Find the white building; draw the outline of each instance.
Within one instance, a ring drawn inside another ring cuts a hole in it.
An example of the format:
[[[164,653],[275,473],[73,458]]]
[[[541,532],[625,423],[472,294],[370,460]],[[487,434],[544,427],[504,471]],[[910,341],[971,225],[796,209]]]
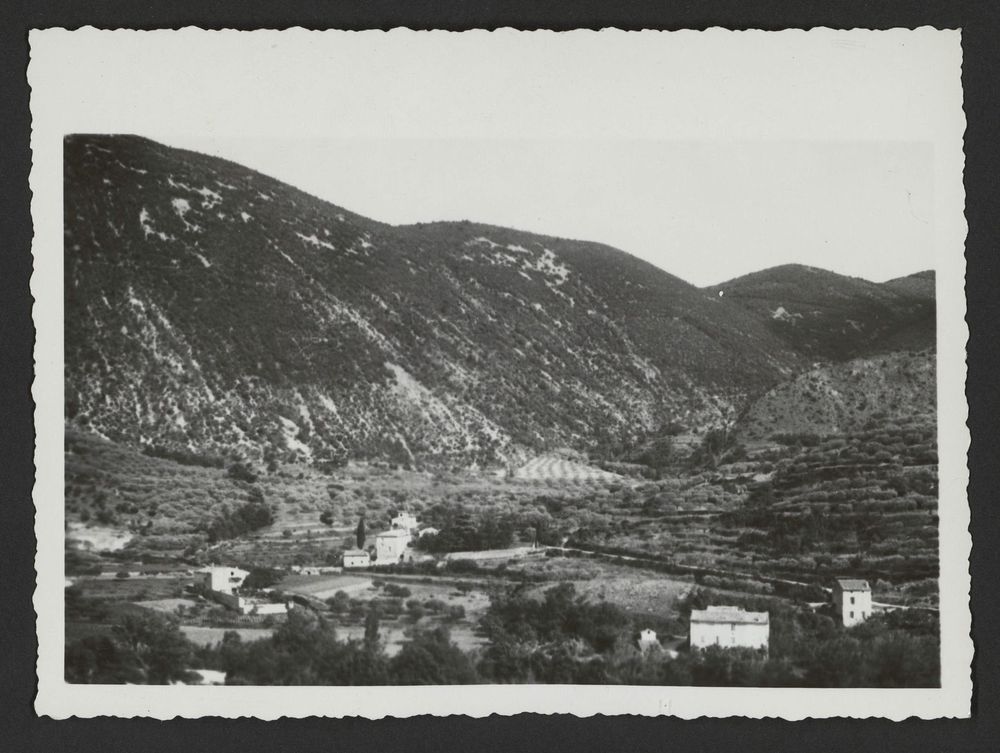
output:
[[[352,568],[368,568],[371,564],[371,560],[370,555],[367,551],[359,549],[354,549],[343,552],[343,566],[345,569]]]
[[[769,643],[769,614],[765,612],[749,612],[735,606],[710,606],[704,610],[692,610],[690,621],[690,644],[692,649],[702,649],[714,646],[729,648],[750,648],[767,650]]]
[[[411,541],[411,534],[409,530],[400,528],[395,528],[376,534],[376,560],[375,564],[380,565],[392,564],[408,560],[408,547]]]
[[[397,516],[391,519],[391,527],[395,529],[402,529],[408,531],[413,531],[419,527],[419,523],[416,517],[409,513],[404,511],[399,513]]]
[[[266,615],[287,614],[289,607],[288,603],[272,602],[267,602],[256,599],[247,599],[242,597],[238,597],[236,609],[242,614],[249,615]]]
[[[856,579],[836,579],[832,593],[837,614],[841,617],[844,626],[849,627],[865,621],[872,613],[872,598],[870,585],[867,581]]]
[[[210,591],[232,595],[243,583],[250,572],[238,568],[214,566],[209,566],[197,571],[203,575],[203,585]]]
[[[203,584],[207,591],[207,595],[219,603],[244,615],[258,615],[285,614],[288,608],[286,603],[275,603],[247,598],[236,593],[250,572],[237,568],[214,566],[208,566],[198,571],[203,577]]]
[[[638,642],[639,648],[644,653],[654,647],[659,648],[660,644],[656,632],[653,630],[648,628],[642,630],[640,633]]]

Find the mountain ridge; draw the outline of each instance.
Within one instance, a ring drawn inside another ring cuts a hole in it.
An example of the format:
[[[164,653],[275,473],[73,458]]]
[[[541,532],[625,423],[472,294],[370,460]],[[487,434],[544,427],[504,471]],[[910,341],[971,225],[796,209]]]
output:
[[[705,289],[737,303],[797,352],[808,358],[841,361],[898,350],[922,350],[934,347],[936,334],[935,318],[934,271],[927,270],[880,283],[799,264],[785,264],[738,277]]]
[[[742,307],[610,246],[467,222],[442,222],[395,226],[371,220],[230,161],[164,146],[141,137],[74,135],[65,139],[66,410],[68,424],[137,446],[163,446],[210,453],[234,453],[265,461],[342,462],[349,458],[379,457],[407,466],[431,461],[496,464],[563,446],[589,451],[654,434],[672,423],[696,432],[734,417],[757,397],[805,367],[807,358],[766,322],[748,316]]]

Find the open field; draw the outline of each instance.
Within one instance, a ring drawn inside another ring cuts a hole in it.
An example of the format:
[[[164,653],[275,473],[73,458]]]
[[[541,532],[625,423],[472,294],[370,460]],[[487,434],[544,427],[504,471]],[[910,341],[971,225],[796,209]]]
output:
[[[193,599],[187,598],[168,598],[134,602],[139,606],[168,614],[177,614],[179,611],[188,610],[197,606],[199,602]]]
[[[448,627],[453,641],[464,650],[471,650],[484,644],[484,640],[477,630],[477,622],[489,605],[489,598],[485,592],[470,590],[460,591],[448,583],[421,583],[405,582],[406,596],[387,597],[384,582],[380,580],[378,587],[371,585],[371,579],[347,578],[354,585],[363,587],[352,591],[349,608],[341,612],[328,610],[321,613],[341,639],[362,640],[365,634],[365,618],[374,607],[380,614],[379,634],[387,655],[395,656],[414,631],[444,625]],[[192,643],[204,646],[220,642],[227,631],[235,631],[245,641],[262,639],[273,635],[274,627],[242,628],[182,624],[181,630]],[[292,576],[278,586],[289,593],[303,593],[318,599],[330,598],[346,584],[343,578],[323,576]],[[448,616],[447,609],[461,607],[463,617]]]
[[[238,634],[243,641],[254,641],[270,637],[275,630],[268,628],[238,628],[182,625],[180,629],[187,639],[198,646],[207,646],[221,642],[226,633],[231,632]]]
[[[322,600],[330,598],[336,593],[341,590],[353,596],[366,589],[377,590],[372,584],[372,577],[344,575],[323,575],[313,576],[291,575],[276,584],[276,588],[284,592],[301,594]]]
[[[459,587],[446,580],[430,579],[414,580],[375,576],[372,586],[351,593],[345,609],[338,611],[332,607],[326,615],[341,636],[359,639],[363,637],[366,617],[373,608],[378,611],[380,623],[380,633],[389,655],[394,655],[413,630],[430,629],[440,625],[447,627],[454,642],[467,651],[483,644],[483,639],[478,633],[478,622],[490,604],[487,584],[464,583]],[[317,581],[316,588],[326,586],[321,581]],[[327,593],[330,587],[324,587],[323,593]]]
[[[88,596],[118,602],[136,602],[183,598],[185,587],[195,580],[191,577],[133,577],[124,579],[116,578],[77,578],[74,584]]]
[[[665,619],[676,619],[680,613],[679,599],[685,596],[695,587],[693,581],[675,581],[650,573],[634,571],[630,574],[615,572],[603,573],[595,577],[580,580],[570,579],[559,581],[573,583],[577,594],[591,602],[608,602],[631,614],[653,616]],[[531,588],[527,594],[539,594],[551,586],[551,582]]]

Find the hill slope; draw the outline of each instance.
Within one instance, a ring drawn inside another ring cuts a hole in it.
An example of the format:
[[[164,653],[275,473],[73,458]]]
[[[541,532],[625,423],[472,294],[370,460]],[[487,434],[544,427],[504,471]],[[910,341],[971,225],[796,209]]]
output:
[[[739,304],[796,351],[814,360],[846,360],[862,356],[904,349],[921,350],[935,347],[935,314],[934,273],[929,271],[879,284],[803,265],[786,265],[753,273],[707,289],[714,294]]]
[[[881,284],[885,287],[902,294],[933,301],[935,297],[936,274],[932,269],[902,277],[892,279]]]
[[[487,462],[564,445],[590,449],[626,436],[643,436],[674,420],[696,430],[731,414],[799,367],[803,359],[767,323],[747,317],[740,306],[696,288],[620,250],[465,222],[392,227],[349,212],[233,163],[127,136],[69,136],[65,142],[66,413],[69,423],[129,444],[244,455],[260,459],[342,460],[348,457],[378,457],[408,464],[431,458]]]
[[[933,426],[936,413],[936,356],[931,350],[918,353],[902,352],[819,366],[777,386],[755,402],[740,419],[737,430],[746,439],[765,439],[774,435],[812,434],[821,436],[861,431],[874,419],[876,423],[900,423],[919,420]]]

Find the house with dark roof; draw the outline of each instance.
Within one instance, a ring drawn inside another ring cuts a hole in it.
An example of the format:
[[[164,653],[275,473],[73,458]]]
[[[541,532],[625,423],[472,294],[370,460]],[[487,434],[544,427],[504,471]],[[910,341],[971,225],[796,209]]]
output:
[[[856,579],[836,579],[834,584],[833,595],[835,610],[845,627],[849,627],[865,621],[872,613],[872,597],[870,585],[866,580]]]

